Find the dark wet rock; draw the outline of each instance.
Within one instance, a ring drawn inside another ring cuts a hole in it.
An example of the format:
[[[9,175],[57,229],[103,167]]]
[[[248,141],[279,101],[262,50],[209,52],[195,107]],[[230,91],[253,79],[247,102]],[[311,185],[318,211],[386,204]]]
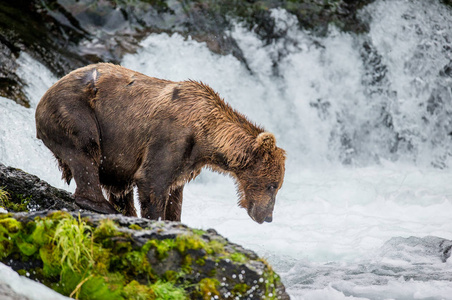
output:
[[[0,1],[0,94],[11,99],[24,106],[29,105],[23,91],[24,83],[16,74],[17,64],[17,59],[22,51],[26,52],[49,68],[56,76],[61,76],[71,70],[76,66],[86,65],[90,61],[79,55],[77,49],[79,41],[87,34],[72,24],[61,24],[49,11],[50,4],[57,12],[59,7],[56,1],[18,0],[16,1]]]
[[[18,56],[19,49],[8,43],[8,41],[4,40],[0,34],[0,96],[12,99],[14,99],[17,103],[26,107],[30,107],[29,101],[22,90],[22,88],[24,85],[23,81],[16,75],[16,71],[18,67],[16,60]]]
[[[315,0],[303,1],[283,1],[279,0],[247,1],[212,0],[182,1],[148,0],[118,1],[70,0],[18,0],[0,2],[0,95],[11,99],[28,108],[29,102],[23,91],[25,83],[16,75],[17,59],[22,51],[27,53],[50,69],[58,78],[72,70],[90,63],[107,62],[119,63],[125,53],[133,53],[140,47],[139,42],[149,34],[165,32],[171,34],[176,32],[186,37],[190,36],[199,42],[205,42],[211,51],[223,55],[232,54],[243,63],[247,63],[239,46],[230,33],[235,23],[239,22],[254,32],[267,44],[284,37],[286,33],[278,29],[271,15],[271,8],[283,8],[296,16],[301,27],[309,30],[316,35],[325,35],[329,25],[333,24],[342,30],[359,33],[367,30],[367,25],[357,17],[357,12],[373,0],[353,1],[338,0],[332,1]]]
[[[0,163],[0,187],[10,195],[8,210],[14,211],[14,209],[19,210],[38,210],[49,209],[58,210],[65,209],[70,211],[74,211],[80,208],[74,203],[74,199],[71,193],[54,187],[50,185],[36,176],[15,168],[7,167]]]

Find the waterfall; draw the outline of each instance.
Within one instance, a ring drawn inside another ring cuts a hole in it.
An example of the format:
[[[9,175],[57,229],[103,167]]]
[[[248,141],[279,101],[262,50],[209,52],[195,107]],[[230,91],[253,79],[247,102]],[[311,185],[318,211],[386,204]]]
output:
[[[452,108],[451,88],[452,78],[451,48],[452,34],[451,10],[437,2],[391,1],[377,1],[360,13],[362,19],[369,24],[369,33],[360,35],[339,32],[332,26],[326,37],[315,37],[299,29],[296,18],[282,9],[272,10],[277,30],[285,34],[271,44],[266,44],[239,24],[230,32],[244,54],[248,66],[241,64],[232,56],[220,56],[209,52],[206,46],[193,41],[186,41],[179,35],[154,34],[145,40],[138,55],[127,55],[123,61],[124,65],[158,77],[179,80],[190,78],[204,80],[217,89],[226,100],[253,120],[276,132],[283,146],[287,148],[290,160],[298,166],[317,165],[327,162],[362,166],[380,163],[382,160],[410,162],[424,166],[446,167],[450,166],[452,125],[450,119]]]

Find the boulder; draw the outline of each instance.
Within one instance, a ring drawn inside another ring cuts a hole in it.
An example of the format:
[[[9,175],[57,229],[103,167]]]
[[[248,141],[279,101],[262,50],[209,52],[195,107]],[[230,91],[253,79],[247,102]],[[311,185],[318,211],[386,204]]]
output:
[[[44,284],[64,295],[81,299],[87,298],[104,299],[160,299],[164,293],[176,299],[289,299],[280,278],[264,260],[258,257],[255,253],[229,241],[212,230],[195,230],[177,222],[154,221],[117,215],[101,215],[89,212],[35,211],[36,212],[8,213],[0,214],[0,260],[19,273]]]
[[[42,283],[64,295],[81,299],[159,299],[165,295],[175,299],[289,299],[281,280],[268,263],[253,252],[229,241],[211,229],[203,230],[192,229],[178,222],[158,221],[119,215],[103,215],[79,209],[70,193],[53,187],[35,176],[0,164],[0,187],[8,193],[8,199],[0,197],[10,213],[0,213],[0,261],[20,274]],[[24,212],[11,213],[13,209]]]
[[[22,211],[44,210],[45,209],[58,210],[65,209],[69,211],[75,211],[79,209],[71,193],[61,189],[56,188],[34,175],[25,172],[19,169],[6,166],[0,163],[0,188],[7,192],[9,196],[8,201],[4,200],[3,206],[9,211],[17,212]]]

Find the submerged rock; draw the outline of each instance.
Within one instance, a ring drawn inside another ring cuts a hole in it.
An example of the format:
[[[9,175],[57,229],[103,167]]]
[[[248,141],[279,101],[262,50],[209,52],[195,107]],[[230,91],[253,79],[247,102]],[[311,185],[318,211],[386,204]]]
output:
[[[452,245],[452,241],[438,237],[433,236],[417,237],[412,236],[407,238],[399,237],[393,237],[383,245],[380,251],[380,256],[389,259],[396,261],[400,261],[419,264],[426,263],[431,263],[436,260],[436,261],[444,263],[448,260],[451,255]]]

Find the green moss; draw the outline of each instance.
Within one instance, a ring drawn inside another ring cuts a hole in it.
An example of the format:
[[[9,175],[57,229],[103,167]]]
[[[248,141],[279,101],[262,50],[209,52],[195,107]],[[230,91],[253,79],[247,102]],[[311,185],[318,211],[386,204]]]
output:
[[[197,284],[196,291],[197,296],[201,296],[203,299],[208,300],[220,295],[219,291],[216,289],[220,286],[220,282],[216,279],[204,278]]]
[[[11,213],[0,213],[0,220],[12,217],[14,215]]]
[[[207,253],[212,255],[213,254],[224,254],[225,252],[224,248],[225,244],[225,242],[222,243],[222,242],[215,240],[210,240],[206,248]]]
[[[21,237],[18,237],[16,241],[16,244],[19,249],[19,251],[27,256],[32,256],[39,248],[39,246],[22,239]]]
[[[17,273],[22,276],[27,276],[28,271],[23,269],[19,269],[21,270],[17,270]]]
[[[265,283],[265,293],[266,299],[277,299],[276,294],[276,287],[281,281],[280,277],[274,272],[272,268],[268,263],[267,261],[261,258],[262,259],[258,259],[266,265],[267,272],[265,272],[262,276],[263,279]]]
[[[22,228],[22,224],[13,218],[12,219],[10,214],[4,214],[0,221],[0,258],[5,258],[9,256],[13,252],[15,247],[14,240],[19,233]]]
[[[49,243],[52,238],[52,234],[51,230],[53,226],[53,221],[49,219],[40,219],[42,220],[38,220],[35,222],[30,222],[26,225],[32,233],[30,235],[31,241],[35,244],[39,246],[43,246],[45,244]]]
[[[156,297],[155,293],[154,293],[153,289],[148,286],[144,285],[142,285],[133,279],[130,283],[125,286],[123,290],[123,294],[124,298],[134,300],[140,300],[155,299]]]
[[[61,276],[61,284],[56,287],[52,286],[56,291],[64,295],[78,299],[124,299],[121,294],[121,290],[117,289],[111,289],[105,278],[96,274],[84,272],[84,273],[75,272],[70,268],[64,267]]]
[[[243,263],[249,260],[248,259],[244,254],[239,252],[235,252],[230,255],[230,259],[235,262],[242,263]]]
[[[136,224],[132,224],[128,226],[130,227],[128,228],[135,230],[143,230],[143,228]]]
[[[149,243],[156,251],[157,259],[162,260],[168,257],[168,252],[175,248],[176,246],[176,241],[172,239],[167,239],[163,240],[150,240]]]
[[[245,295],[250,288],[247,284],[243,283],[240,283],[235,285],[232,291],[232,294],[235,296],[241,296]]]
[[[39,249],[39,256],[43,263],[43,267],[42,270],[43,276],[50,278],[55,278],[62,274],[61,273],[62,271],[61,266],[54,256],[54,250],[55,246],[53,244],[49,244],[44,246]]]
[[[196,235],[183,235],[176,237],[176,249],[182,254],[184,254],[188,249],[193,250],[201,249],[201,248],[205,249],[207,248],[207,244],[200,236]]]
[[[98,240],[101,239],[109,238],[117,235],[118,233],[117,226],[113,220],[109,219],[104,219],[99,222],[99,224],[95,229],[94,234]]]
[[[5,218],[0,219],[0,225],[3,229],[5,233],[13,234],[17,234],[22,228],[22,223],[11,217],[10,218],[11,214],[10,213],[8,218],[8,215],[5,215]]]
[[[6,203],[9,199],[9,193],[2,188],[0,188],[0,207],[6,208],[5,201]]]
[[[169,270],[165,272],[162,277],[165,281],[170,282],[176,282],[179,278],[183,277],[184,273],[180,272],[177,272],[173,270]]]
[[[197,229],[192,229],[193,233],[198,235],[201,236],[206,234],[207,232],[203,230]]]
[[[189,254],[188,254],[184,256],[181,263],[181,267],[182,271],[188,274],[192,272],[193,257]]]
[[[108,266],[108,271],[110,272],[114,271],[123,274],[126,282],[138,278],[145,282],[152,282],[156,280],[155,276],[153,273],[152,268],[147,258],[147,254],[150,247],[147,242],[142,248],[133,248],[130,240],[126,239],[121,240],[116,240],[110,250],[106,249],[103,250],[107,253],[103,255],[109,259],[105,261],[104,265]]]
[[[44,218],[36,218],[35,222],[30,222],[25,226],[14,218],[0,218],[1,257],[5,258],[17,251],[24,257],[31,257],[41,260],[44,267],[36,269],[37,276],[42,276],[42,281],[62,294],[80,299],[141,299],[139,294],[151,288],[131,289],[129,285],[133,277],[142,278],[146,286],[156,282],[150,266],[146,258],[150,244],[133,250],[129,239],[122,234],[118,232],[116,224],[110,220],[103,220],[95,230],[80,218],[74,218],[66,213],[56,213]],[[150,291],[145,299],[153,299]],[[104,248],[104,244],[112,245],[110,248]],[[171,290],[168,284],[165,290]],[[176,295],[179,290],[174,288]]]
[[[188,298],[184,289],[180,287],[177,287],[173,284],[169,282],[158,281],[154,284],[150,286],[156,298],[154,299],[169,300],[181,300],[188,299]]]
[[[196,264],[201,265],[199,266],[204,266],[205,264],[205,259],[203,258],[199,258],[196,260]]]
[[[27,196],[27,197],[22,194],[15,194],[13,198],[12,195],[6,191],[4,189],[0,188],[0,207],[17,212],[28,211],[28,205],[31,199],[31,196]]]

